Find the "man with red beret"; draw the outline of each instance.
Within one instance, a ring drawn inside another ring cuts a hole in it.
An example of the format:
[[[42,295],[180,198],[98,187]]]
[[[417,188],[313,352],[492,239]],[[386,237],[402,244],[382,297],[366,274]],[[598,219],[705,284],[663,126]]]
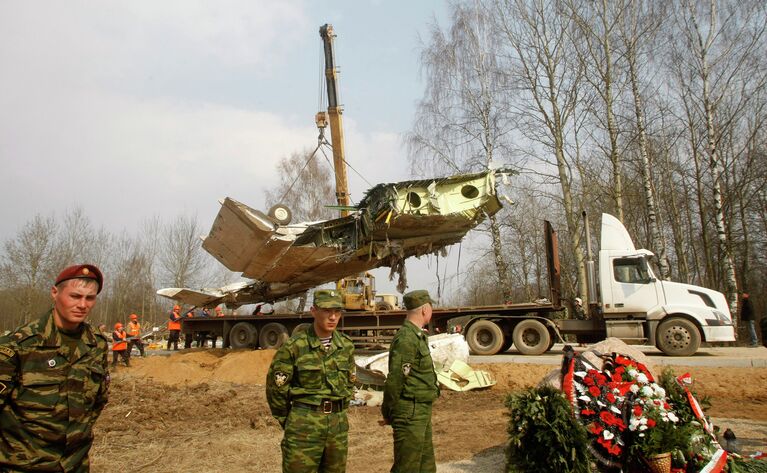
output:
[[[42,471],[89,472],[88,454],[93,440],[92,427],[107,401],[109,377],[107,366],[108,347],[106,337],[88,324],[86,320],[103,285],[103,276],[97,267],[85,264],[68,267],[60,273],[51,289],[53,308],[40,318],[23,326],[6,336],[0,337],[0,460],[0,471],[16,471],[33,472]]]

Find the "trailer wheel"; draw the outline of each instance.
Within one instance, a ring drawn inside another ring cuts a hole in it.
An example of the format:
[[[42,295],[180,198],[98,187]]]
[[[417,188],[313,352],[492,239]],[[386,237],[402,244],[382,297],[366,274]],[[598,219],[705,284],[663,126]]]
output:
[[[276,322],[266,324],[261,330],[259,337],[259,346],[262,348],[278,349],[289,337],[287,328],[283,325]]]
[[[473,354],[478,355],[494,355],[500,351],[504,342],[504,337],[502,329],[494,322],[487,320],[479,320],[470,326],[466,334],[467,342]]]
[[[519,352],[524,355],[539,355],[548,350],[551,339],[549,331],[540,321],[532,319],[524,320],[516,325],[513,331],[513,342]]]
[[[689,356],[695,353],[701,345],[701,335],[696,325],[692,322],[684,318],[676,317],[662,321],[658,327],[656,347],[669,356]]]
[[[257,341],[257,331],[256,327],[247,322],[239,322],[232,327],[229,334],[229,342],[231,347],[235,349],[247,348],[254,347]]]
[[[311,326],[311,324],[309,323],[300,323],[293,330],[292,329],[291,336],[295,336],[296,334],[301,333],[308,330]]]

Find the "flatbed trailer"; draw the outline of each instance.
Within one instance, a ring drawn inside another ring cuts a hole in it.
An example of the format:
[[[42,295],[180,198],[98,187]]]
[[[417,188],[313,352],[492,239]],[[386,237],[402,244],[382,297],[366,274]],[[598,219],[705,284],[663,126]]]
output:
[[[504,352],[514,345],[520,354],[537,355],[545,352],[556,342],[563,342],[566,334],[579,343],[591,343],[610,337],[616,337],[630,344],[652,344],[669,356],[691,356],[704,342],[710,345],[735,341],[734,327],[725,296],[720,292],[697,286],[660,280],[654,276],[648,260],[653,254],[647,250],[636,248],[624,226],[612,216],[603,213],[599,262],[599,286],[590,253],[586,265],[589,300],[588,313],[578,320],[564,318],[560,294],[560,270],[556,234],[549,222],[545,221],[544,230],[548,266],[549,296],[544,303],[519,303],[500,305],[434,308],[429,329],[431,333],[444,333],[461,330],[473,354],[488,355]],[[277,314],[236,317],[183,319],[183,331],[190,336],[203,331],[223,338],[225,347],[242,348],[277,348],[290,336],[312,324],[311,313],[298,314]],[[404,310],[345,311],[338,328],[349,334],[359,348],[366,348],[388,344],[407,316]],[[586,221],[587,241],[590,239]]]
[[[562,308],[552,304],[518,303],[502,305],[449,307],[434,307],[429,329],[431,333],[446,333],[461,330],[468,326],[464,334],[473,352],[480,354],[491,354],[508,349],[512,343],[522,352],[541,353],[547,350],[554,342],[563,340],[553,320]],[[314,320],[309,312],[299,313],[279,313],[239,316],[183,318],[182,330],[188,338],[202,333],[223,338],[223,347],[242,348],[278,348],[290,336],[307,328]],[[344,311],[337,329],[350,336],[358,348],[369,348],[388,344],[406,317],[406,310],[384,310],[380,311]],[[522,329],[516,329],[521,323]]]

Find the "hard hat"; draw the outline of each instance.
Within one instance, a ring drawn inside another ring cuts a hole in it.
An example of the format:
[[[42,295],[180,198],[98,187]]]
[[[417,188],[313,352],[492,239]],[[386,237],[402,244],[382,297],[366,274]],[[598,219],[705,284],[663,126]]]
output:
[[[139,317],[135,314],[131,314],[130,317],[131,320],[137,320],[138,318]]]
[[[576,304],[581,305],[582,303],[582,299],[578,297],[577,296],[574,300]]]
[[[115,329],[118,330],[122,328],[123,326],[123,324],[119,322],[117,322],[114,326]]]

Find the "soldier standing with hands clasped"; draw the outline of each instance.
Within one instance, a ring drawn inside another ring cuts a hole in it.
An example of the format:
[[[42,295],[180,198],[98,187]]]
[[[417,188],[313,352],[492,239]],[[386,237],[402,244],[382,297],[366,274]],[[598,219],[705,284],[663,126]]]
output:
[[[422,328],[431,321],[433,301],[426,290],[416,290],[403,295],[403,301],[407,311],[407,319],[397,333],[391,345],[389,355],[389,372],[386,379],[383,402],[381,410],[384,420],[380,423],[392,425],[394,441],[394,464],[390,472],[398,473],[436,472],[436,466],[432,438],[432,403],[439,395],[436,375],[426,336]]]
[[[354,348],[351,339],[346,335],[336,331],[343,305],[340,293],[334,290],[317,290],[314,294],[314,302],[311,310],[314,320],[312,327],[290,338],[275,354],[266,381],[267,400],[273,415],[284,429],[282,444],[282,468],[285,473],[307,473],[312,472],[341,473],[346,471],[348,428],[347,409],[356,375],[356,366],[353,354]]]
[[[109,378],[107,370],[108,343],[105,337],[89,325],[86,320],[102,288],[103,278],[98,268],[92,265],[78,265],[66,268],[60,273],[51,289],[53,309],[40,318],[0,338],[0,471],[49,472],[60,471],[84,473],[89,471],[88,453],[93,441],[92,427],[106,403]]]

